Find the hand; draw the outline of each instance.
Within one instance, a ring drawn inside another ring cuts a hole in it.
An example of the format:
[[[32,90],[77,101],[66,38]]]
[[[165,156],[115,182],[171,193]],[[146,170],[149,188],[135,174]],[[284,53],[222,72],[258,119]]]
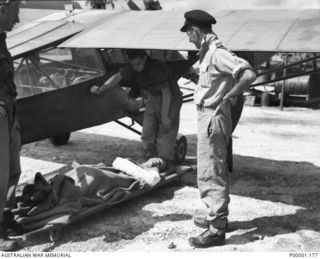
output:
[[[152,158],[151,158],[147,161],[144,163],[143,162],[143,166],[149,168],[154,167],[163,166],[165,163],[164,159],[163,159],[159,157],[154,157]]]
[[[230,102],[233,107],[236,103],[237,99],[237,97],[231,97],[227,94],[228,95],[225,95],[222,101],[222,103],[227,102],[225,101],[230,101]]]
[[[144,103],[144,99],[141,97],[139,97],[135,99],[136,103],[137,101],[139,105],[139,108],[143,108],[145,106]]]
[[[170,129],[168,128],[172,127],[172,123],[168,117],[169,116],[162,116],[162,123],[165,129]]]
[[[144,112],[145,110],[145,103],[143,98],[141,97],[139,97],[135,99],[135,101],[138,107],[137,110],[140,112]]]
[[[48,78],[46,76],[42,76],[39,80],[40,85],[41,84],[44,84],[49,82]]]
[[[94,95],[98,95],[101,94],[100,87],[95,85],[96,86],[92,86],[90,89],[90,93]]]
[[[1,102],[0,104],[0,119],[5,117],[6,116],[6,112],[5,107],[1,105]]]

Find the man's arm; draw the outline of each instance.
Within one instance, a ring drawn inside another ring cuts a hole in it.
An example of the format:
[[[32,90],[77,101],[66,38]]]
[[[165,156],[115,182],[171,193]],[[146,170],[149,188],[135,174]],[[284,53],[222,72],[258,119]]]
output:
[[[255,72],[250,69],[245,69],[239,74],[239,78],[234,86],[230,91],[231,92],[227,93],[224,97],[223,100],[234,98],[241,94],[249,88],[252,83],[256,80],[256,76]]]
[[[233,88],[226,95],[223,99],[224,100],[232,98],[236,98],[236,97],[244,92],[256,79],[256,75],[249,63],[245,60],[237,56],[233,53],[227,50],[222,48],[218,48],[215,53],[214,58],[214,63],[218,68],[222,72],[233,77],[235,81]]]
[[[162,122],[165,127],[170,127],[171,125],[171,123],[169,119],[168,114],[170,106],[171,100],[171,92],[168,84],[166,82],[167,86],[167,87],[162,88],[162,109],[161,114]]]
[[[91,87],[90,92],[93,94],[99,95],[100,94],[106,90],[110,88],[114,87],[118,85],[122,79],[122,77],[120,73],[116,73],[118,74],[115,74],[106,81],[101,87],[97,86],[95,86]]]

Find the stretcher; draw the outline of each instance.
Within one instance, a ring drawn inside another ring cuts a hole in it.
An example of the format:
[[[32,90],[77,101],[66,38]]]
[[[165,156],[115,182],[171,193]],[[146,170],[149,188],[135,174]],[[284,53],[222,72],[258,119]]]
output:
[[[161,180],[154,186],[136,190],[130,194],[124,199],[113,203],[114,204],[101,204],[88,207],[82,210],[78,213],[71,217],[67,224],[59,225],[46,225],[40,228],[23,234],[19,236],[13,237],[16,239],[20,239],[24,241],[28,240],[32,238],[41,234],[48,234],[51,242],[56,242],[59,238],[61,230],[66,226],[73,223],[91,216],[97,213],[108,209],[112,207],[120,204],[143,194],[151,191],[161,186],[166,185],[170,183],[181,184],[181,180],[183,175],[192,171],[192,167],[186,166],[178,166],[169,169],[161,173]]]

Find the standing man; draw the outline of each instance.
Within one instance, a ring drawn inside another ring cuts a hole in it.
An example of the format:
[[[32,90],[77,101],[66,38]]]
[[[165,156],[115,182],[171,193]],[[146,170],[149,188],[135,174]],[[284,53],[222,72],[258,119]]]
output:
[[[21,173],[20,166],[20,156],[19,154],[21,145],[19,127],[17,119],[15,100],[17,94],[13,76],[14,72],[13,61],[10,54],[7,49],[6,42],[6,33],[12,30],[14,25],[19,22],[19,0],[0,0],[0,178],[0,251],[12,251],[18,248],[17,242],[13,240],[9,240],[6,232],[8,225],[7,217],[4,218],[5,210],[13,207],[15,196],[15,190]]]
[[[204,217],[197,217],[193,220],[196,226],[207,229],[198,236],[189,238],[189,245],[196,247],[208,247],[221,245],[225,245],[225,233],[228,225],[227,216],[228,216],[229,192],[228,170],[227,163],[227,147],[231,134],[232,128],[231,107],[237,97],[245,91],[257,77],[248,62],[240,58],[223,46],[213,31],[211,26],[216,23],[216,19],[206,12],[199,10],[193,10],[185,13],[185,23],[181,29],[182,32],[186,32],[190,41],[200,50],[199,55],[199,60],[200,74],[198,84],[194,95],[194,99],[198,112],[198,135],[197,158],[197,181],[200,194],[202,200],[208,209],[208,214]]]
[[[165,169],[174,160],[174,150],[179,127],[180,113],[182,102],[182,95],[176,80],[174,78],[172,72],[168,66],[163,62],[155,59],[151,59],[144,50],[137,49],[127,50],[127,55],[130,63],[120,69],[120,71],[107,80],[101,87],[95,86],[91,87],[91,93],[98,95],[107,89],[118,85],[123,80],[133,85],[137,85],[140,89],[144,101],[145,109],[143,120],[142,136],[141,138],[145,156],[150,159],[144,164],[147,166],[156,166],[161,170]]]

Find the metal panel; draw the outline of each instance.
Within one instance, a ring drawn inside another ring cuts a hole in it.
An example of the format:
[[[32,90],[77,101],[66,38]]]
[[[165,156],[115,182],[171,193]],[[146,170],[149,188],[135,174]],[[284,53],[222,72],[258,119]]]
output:
[[[213,26],[213,30],[217,33],[220,39],[231,49],[235,51],[254,51],[277,52],[281,51],[304,52],[320,52],[320,45],[318,44],[320,35],[320,16],[319,10],[305,10],[234,10],[211,12],[217,19],[217,24]],[[170,11],[136,12],[133,11],[129,12],[122,12],[103,20],[100,24],[85,31],[60,45],[64,47],[103,48],[130,48],[153,49],[190,50],[195,50],[194,45],[190,43],[185,33],[180,33],[180,28],[184,21],[184,12],[180,11]]]
[[[7,40],[7,45],[9,50],[10,50],[31,40],[41,36],[46,33],[53,30],[58,28],[67,23],[68,22],[62,21],[49,21],[47,22],[43,22],[32,27],[15,34],[9,36]]]
[[[281,10],[260,10],[252,13],[252,17],[245,22],[239,29],[228,42],[228,46],[232,49],[236,49],[239,51],[253,50],[257,51],[261,51],[276,50],[279,44],[283,38],[288,32],[292,24],[297,18],[301,11],[289,10],[285,11]],[[237,22],[235,19],[234,21],[235,25]]]
[[[70,16],[67,18],[65,19],[68,21],[72,21],[78,23],[82,23],[88,26],[97,22],[102,19],[104,19],[110,16],[115,15],[118,13],[119,13],[119,11],[101,10],[84,10],[72,16]]]
[[[61,20],[66,19],[66,12],[64,11],[53,10],[43,9],[38,9],[20,8],[20,12],[19,17],[20,22],[16,25],[15,26],[13,31],[9,32],[8,33],[8,37],[11,37],[22,32],[23,31],[27,30],[44,22],[53,21],[57,21]],[[50,29],[50,27],[47,28]]]
[[[84,26],[85,25],[72,23],[68,23],[59,27],[54,30],[47,33],[41,35],[19,45],[16,47],[10,48],[11,55],[12,55],[14,59],[23,54],[49,46],[54,44],[75,34],[83,30]]]
[[[54,13],[58,11],[57,10],[39,9],[20,8],[20,15],[19,13],[20,23],[16,26],[18,27],[24,24],[31,22],[35,20],[43,17]]]
[[[74,37],[69,41],[61,46],[66,47],[73,47],[80,46],[84,48],[133,48],[156,49],[173,49],[186,50],[190,49],[195,50],[193,44],[189,43],[186,35],[180,32],[179,30],[184,21],[183,12],[159,11],[143,11],[139,12],[135,11],[129,11],[127,12],[122,12],[112,16],[108,17],[92,28]]]
[[[35,11],[35,17],[34,22],[26,23],[16,28],[11,32],[8,35],[7,45],[13,57],[16,57],[28,52],[50,45],[58,43],[67,38],[81,31],[86,27],[94,26],[96,22],[117,14],[117,12],[111,11],[102,11],[98,10],[90,11],[79,11],[74,15],[66,17],[64,11],[55,11],[48,14],[47,10],[44,10],[44,15],[39,18],[40,14],[43,10],[34,10],[30,9],[30,11]]]
[[[292,25],[290,31],[279,45],[278,50],[281,51],[295,51],[298,49],[302,51],[309,52],[320,52],[320,12],[319,8],[314,10],[304,10],[300,15],[296,21]]]
[[[124,89],[116,88],[110,89],[100,96],[94,96],[90,95],[90,86],[103,83],[106,79],[104,76],[100,78],[91,80],[80,84],[41,94],[32,96],[27,98],[22,98],[17,100],[18,115],[21,128],[22,145],[31,142],[66,133],[112,121],[123,117],[127,115],[125,106],[126,102]]]
[[[32,28],[33,27],[39,25],[39,22],[29,22],[25,24],[23,24],[20,26],[13,28],[15,29],[7,33],[8,38],[10,38],[17,34],[22,33],[20,32],[25,31]]]
[[[219,37],[220,40],[226,43],[230,41],[233,37],[249,19],[253,16],[254,12],[249,11],[245,10],[236,11],[232,10],[231,11],[225,10],[227,11],[220,11],[214,15],[217,20],[217,24],[213,27],[214,31]]]
[[[31,22],[35,22],[39,23],[47,21],[62,21],[60,20],[73,21],[78,23],[82,23],[88,25],[97,22],[98,20],[113,14],[118,13],[118,11],[102,10],[74,10],[72,15],[68,14],[65,10],[53,10],[33,9],[21,8],[20,23],[16,25],[16,28]]]

